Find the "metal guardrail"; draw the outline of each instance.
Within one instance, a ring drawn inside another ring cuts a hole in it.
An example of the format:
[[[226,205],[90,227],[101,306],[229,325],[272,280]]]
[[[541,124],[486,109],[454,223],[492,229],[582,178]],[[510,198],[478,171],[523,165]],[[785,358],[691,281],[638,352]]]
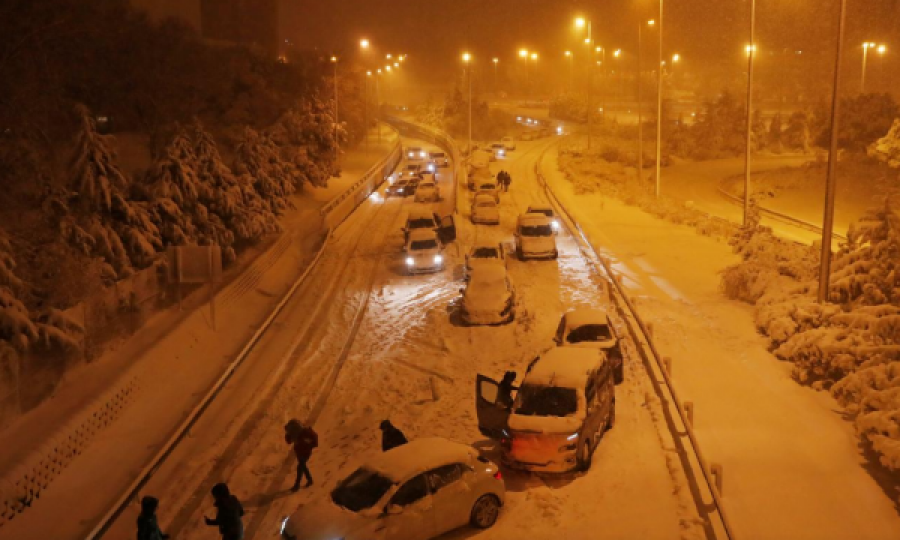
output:
[[[692,426],[692,415],[688,414],[673,385],[668,366],[653,342],[652,333],[641,318],[621,283],[621,279],[613,270],[606,259],[599,255],[572,215],[551,189],[539,168],[543,158],[543,152],[536,162],[534,172],[548,198],[568,221],[567,227],[581,239],[581,243],[589,249],[594,257],[602,266],[617,294],[609,296],[616,302],[617,309],[627,322],[629,314],[638,328],[628,324],[631,335],[637,349],[648,366],[652,360],[657,371],[661,374],[664,384],[660,389],[669,395],[664,398],[675,406],[681,425],[677,426],[673,438],[681,435],[678,431],[682,430],[688,436],[691,449],[702,473],[706,488],[713,500],[720,523],[718,527],[710,523],[716,533],[722,531],[728,539],[735,540],[735,534],[726,514],[717,483],[721,481],[721,476],[717,479],[713,477],[713,469],[704,458]],[[720,476],[722,468],[717,468]],[[645,347],[637,346],[645,343]],[[619,298],[624,305],[619,303]]]
[[[327,203],[320,211],[326,225],[333,230],[345,220],[360,204],[366,200],[373,191],[377,190],[401,160],[401,145],[399,137],[387,155],[370,168],[363,176],[339,195]]]
[[[757,204],[757,207],[761,214],[786,223],[794,226],[814,232],[822,233],[821,227],[811,223],[788,215],[774,210],[769,209]],[[726,201],[740,205],[743,205],[743,199],[729,193],[722,187],[717,188],[719,193]],[[847,239],[845,235],[834,233],[832,235],[834,240],[839,240],[844,241]]]

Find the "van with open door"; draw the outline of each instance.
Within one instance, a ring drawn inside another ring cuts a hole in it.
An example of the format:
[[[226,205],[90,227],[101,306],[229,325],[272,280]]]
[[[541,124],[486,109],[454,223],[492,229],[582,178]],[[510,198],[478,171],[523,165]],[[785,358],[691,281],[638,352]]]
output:
[[[612,368],[604,353],[597,349],[558,347],[549,350],[532,362],[522,381],[511,408],[505,407],[499,395],[499,382],[479,374],[476,383],[476,406],[479,428],[483,435],[500,441],[502,462],[512,468],[536,472],[566,472],[574,470],[588,470],[593,453],[605,432],[613,427],[615,420],[615,388]]]

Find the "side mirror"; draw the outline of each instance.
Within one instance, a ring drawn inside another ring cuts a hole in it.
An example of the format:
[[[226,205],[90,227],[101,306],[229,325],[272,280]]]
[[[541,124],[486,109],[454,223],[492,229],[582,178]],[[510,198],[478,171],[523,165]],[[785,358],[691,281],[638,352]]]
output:
[[[394,504],[390,504],[385,507],[385,514],[390,515],[397,515],[402,514],[403,510],[399,505]]]

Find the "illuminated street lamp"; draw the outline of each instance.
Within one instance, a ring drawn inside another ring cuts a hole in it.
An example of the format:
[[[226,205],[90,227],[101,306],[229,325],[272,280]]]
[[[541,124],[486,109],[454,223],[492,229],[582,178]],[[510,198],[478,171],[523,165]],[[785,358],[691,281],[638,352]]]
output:
[[[391,60],[392,58],[392,54],[388,53],[387,55],[386,53],[386,58],[387,60]]]
[[[538,60],[538,54],[537,52],[533,52],[530,54],[530,58],[533,62],[534,61]]]
[[[472,74],[470,65],[472,60],[472,55],[468,52],[464,52],[461,57],[462,60],[466,68],[466,73],[468,80],[468,150],[471,154],[472,144]]]
[[[528,57],[530,52],[526,49],[522,48],[523,49],[519,49],[518,54],[519,57],[524,59]]]
[[[883,44],[877,44],[873,42],[864,42],[862,45],[863,52],[861,82],[861,93],[865,92],[866,69],[867,63],[867,57],[869,49],[874,49],[879,55],[883,55],[886,51],[886,46]]]
[[[672,55],[672,63],[678,63],[680,60],[680,54],[676,53]]]
[[[750,200],[751,150],[752,131],[753,85],[753,64],[757,51],[757,46],[755,42],[756,8],[756,0],[751,0],[750,9],[749,44],[744,48],[748,59],[747,77],[746,119],[745,124],[746,131],[745,140],[744,194],[743,209],[743,224],[746,228],[749,223]]]
[[[592,122],[593,115],[592,92],[593,80],[592,82],[593,69],[591,65],[591,60],[590,55],[587,55],[587,91],[588,131],[587,148],[590,149],[592,142]],[[579,16],[574,19],[574,26],[579,29],[586,29],[586,35],[584,39],[584,43],[589,46],[592,42],[592,26],[591,21]]]
[[[398,62],[396,62],[392,65],[396,68],[399,68],[400,67],[400,63]]]
[[[876,52],[880,55],[884,55],[886,52],[886,45],[882,44],[877,46]]]
[[[361,49],[367,49],[370,47],[370,43],[368,39],[364,38],[362,38],[359,43]]]
[[[638,30],[638,60],[637,93],[638,101],[637,105],[638,113],[638,163],[637,172],[639,184],[643,181],[643,142],[642,91],[641,79],[642,67],[642,39],[643,23],[639,23]],[[655,20],[650,20],[646,23],[648,27],[655,27]]]
[[[622,52],[621,49],[617,49],[613,52],[613,56],[616,58],[618,58],[620,57]]]
[[[496,92],[496,90],[498,86],[498,82],[497,77],[498,77],[497,72],[498,67],[499,59],[498,57],[493,57],[492,60],[493,65],[494,69],[494,88]]]
[[[339,152],[338,131],[339,117],[338,94],[338,89],[337,70],[338,60],[337,56],[332,55],[329,60],[333,65],[333,81],[334,103],[334,125],[333,134],[335,145],[335,161],[338,162],[340,154]]]
[[[392,68],[390,65],[386,65],[388,66],[385,66],[385,70],[388,72],[391,72]]]

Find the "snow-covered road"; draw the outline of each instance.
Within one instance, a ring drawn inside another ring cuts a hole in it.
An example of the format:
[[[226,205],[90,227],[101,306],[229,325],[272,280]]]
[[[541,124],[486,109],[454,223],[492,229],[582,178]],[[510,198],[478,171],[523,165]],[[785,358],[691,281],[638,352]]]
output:
[[[337,230],[320,264],[280,317],[245,373],[239,373],[143,491],[161,497],[161,523],[182,539],[216,539],[216,531],[202,524],[202,515],[212,513],[209,489],[214,482],[226,481],[246,504],[247,539],[272,537],[281,518],[312,499],[324,496],[360,456],[380,451],[378,423],[387,417],[411,437],[442,436],[473,444],[494,456],[494,447],[477,432],[473,387],[477,372],[496,377],[509,368],[522,372],[528,361],[548,346],[561,314],[575,305],[604,303],[601,284],[571,238],[561,234],[559,261],[509,262],[519,296],[517,321],[502,327],[463,327],[452,323],[465,252],[476,237],[510,243],[515,219],[530,204],[544,201],[533,175],[533,166],[546,142],[522,143],[509,159],[491,166],[513,173],[511,192],[502,197],[501,225],[492,227],[470,225],[466,200],[457,219],[460,240],[446,251],[447,269],[435,274],[410,277],[401,272],[402,221],[414,203],[409,198],[367,202]],[[615,429],[603,438],[587,474],[545,478],[507,472],[508,499],[497,525],[488,531],[459,530],[447,538],[626,538],[702,538],[704,533],[664,422],[647,375],[638,359],[628,358],[625,383],[617,388],[618,413]],[[282,426],[289,417],[310,419],[320,435],[320,444],[310,463],[316,485],[292,495],[294,460],[282,438]],[[121,518],[107,537],[129,537],[137,507]],[[444,195],[451,190],[449,169],[438,176]],[[442,215],[452,211],[449,196],[440,207]],[[347,340],[355,320],[359,325],[353,340]],[[439,399],[432,400],[431,381],[435,383]]]

